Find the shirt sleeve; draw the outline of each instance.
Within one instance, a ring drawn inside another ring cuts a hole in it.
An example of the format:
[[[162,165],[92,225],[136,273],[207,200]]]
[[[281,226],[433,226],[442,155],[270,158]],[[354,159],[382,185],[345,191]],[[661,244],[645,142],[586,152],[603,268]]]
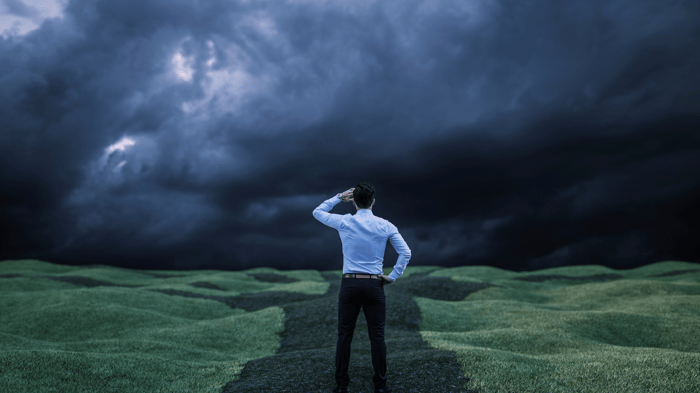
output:
[[[402,275],[411,256],[411,251],[397,229],[393,224],[390,224],[390,235],[389,240],[396,251],[399,255],[393,270],[388,277],[392,282]]]
[[[340,197],[340,193],[325,201],[315,208],[312,214],[317,220],[326,225],[335,229],[339,230],[343,215],[328,213],[333,207],[341,201]]]

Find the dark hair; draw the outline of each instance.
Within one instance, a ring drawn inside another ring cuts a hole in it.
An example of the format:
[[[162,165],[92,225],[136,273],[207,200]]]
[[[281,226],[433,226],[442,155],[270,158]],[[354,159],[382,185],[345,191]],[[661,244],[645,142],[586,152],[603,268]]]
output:
[[[358,208],[364,209],[369,208],[374,200],[375,188],[371,183],[365,182],[360,182],[355,188],[353,192],[353,200]]]

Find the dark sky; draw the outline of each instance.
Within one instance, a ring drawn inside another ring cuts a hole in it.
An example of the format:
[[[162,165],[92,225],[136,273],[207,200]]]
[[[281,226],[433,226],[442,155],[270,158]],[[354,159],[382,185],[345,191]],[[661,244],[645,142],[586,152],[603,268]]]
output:
[[[357,0],[231,1],[155,0],[0,0],[0,188],[0,260],[33,258],[64,264],[102,264],[145,269],[246,269],[263,265],[280,269],[343,269],[339,233],[315,220],[311,211],[325,200],[366,180],[376,187],[374,214],[395,224],[413,252],[409,265],[490,265],[519,272],[565,265],[595,264],[624,269],[666,260],[700,262],[700,8],[698,0],[361,1]],[[398,255],[388,243],[384,267],[393,267]],[[331,213],[356,213],[352,203],[340,203]]]

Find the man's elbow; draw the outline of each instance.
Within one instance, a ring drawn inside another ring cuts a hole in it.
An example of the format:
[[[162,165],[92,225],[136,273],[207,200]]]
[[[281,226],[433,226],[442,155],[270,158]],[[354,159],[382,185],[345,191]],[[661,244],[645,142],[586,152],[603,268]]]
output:
[[[324,222],[323,218],[324,220],[323,212],[318,210],[315,210],[312,215],[318,221],[323,223]]]

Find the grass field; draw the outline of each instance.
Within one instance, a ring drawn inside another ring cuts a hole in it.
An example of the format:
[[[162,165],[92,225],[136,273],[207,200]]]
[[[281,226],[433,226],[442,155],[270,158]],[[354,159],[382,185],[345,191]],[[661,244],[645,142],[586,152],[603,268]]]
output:
[[[188,271],[133,270],[97,265],[74,267],[33,260],[0,261],[0,392],[135,392],[210,393],[247,392],[331,392],[335,385],[335,349],[337,334],[337,300],[342,271],[254,269],[236,272],[210,270]],[[385,334],[388,384],[396,392],[545,393],[700,392],[700,264],[668,261],[628,270],[616,270],[596,265],[565,267],[518,273],[485,266],[446,268],[438,266],[408,266],[398,281],[385,287],[387,306]],[[352,344],[350,393],[373,392],[371,356],[366,321],[361,311]]]

